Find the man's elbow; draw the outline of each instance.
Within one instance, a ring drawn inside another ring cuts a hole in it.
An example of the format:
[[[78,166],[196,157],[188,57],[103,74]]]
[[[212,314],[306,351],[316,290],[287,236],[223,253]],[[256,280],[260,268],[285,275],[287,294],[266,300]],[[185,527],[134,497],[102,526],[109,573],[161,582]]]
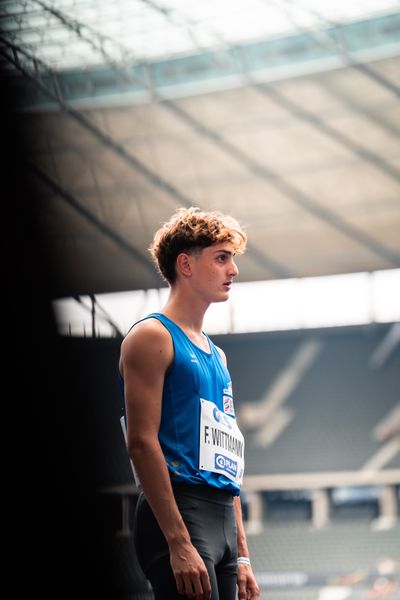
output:
[[[127,446],[129,457],[134,461],[140,460],[143,457],[153,454],[156,450],[158,445],[159,447],[158,436],[153,434],[134,434],[128,436],[128,442]]]

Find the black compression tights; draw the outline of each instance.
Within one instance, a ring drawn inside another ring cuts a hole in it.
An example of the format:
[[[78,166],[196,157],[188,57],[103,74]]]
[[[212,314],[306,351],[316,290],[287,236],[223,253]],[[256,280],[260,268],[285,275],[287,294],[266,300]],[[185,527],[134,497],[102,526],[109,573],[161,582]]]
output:
[[[232,495],[206,486],[174,484],[174,493],[179,508],[190,534],[192,542],[203,559],[209,574],[212,590],[212,600],[234,600],[236,596],[236,522]],[[175,580],[171,567],[167,543],[143,494],[140,494],[136,508],[134,533],[135,547],[140,565],[151,584],[156,600],[183,600],[184,596],[178,594]]]

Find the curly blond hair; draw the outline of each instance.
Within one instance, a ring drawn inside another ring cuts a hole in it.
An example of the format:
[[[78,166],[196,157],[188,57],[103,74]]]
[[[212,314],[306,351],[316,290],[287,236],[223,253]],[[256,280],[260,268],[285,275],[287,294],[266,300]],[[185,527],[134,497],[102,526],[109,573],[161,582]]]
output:
[[[177,276],[175,266],[177,256],[182,252],[193,253],[211,245],[227,242],[232,243],[237,254],[241,254],[246,250],[247,236],[242,226],[232,217],[217,211],[204,211],[197,207],[179,208],[172,216],[155,234],[149,250],[156,266],[163,279],[171,285],[175,282]]]

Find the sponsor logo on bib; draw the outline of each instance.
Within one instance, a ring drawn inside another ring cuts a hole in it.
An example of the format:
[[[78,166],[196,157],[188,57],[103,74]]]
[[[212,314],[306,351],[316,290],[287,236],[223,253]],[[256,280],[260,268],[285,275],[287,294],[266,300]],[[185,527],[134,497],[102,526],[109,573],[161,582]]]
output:
[[[220,470],[225,471],[231,475],[236,478],[238,469],[238,465],[237,462],[221,454],[215,454],[215,468]]]

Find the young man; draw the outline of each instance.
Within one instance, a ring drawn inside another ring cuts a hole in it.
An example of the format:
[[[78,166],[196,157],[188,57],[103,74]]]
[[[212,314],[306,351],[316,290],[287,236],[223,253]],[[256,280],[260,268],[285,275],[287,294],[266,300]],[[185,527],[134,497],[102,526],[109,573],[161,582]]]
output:
[[[162,312],[152,314],[135,324],[122,342],[120,364],[126,414],[128,451],[134,466],[141,491],[136,508],[134,537],[138,559],[145,574],[152,586],[156,600],[191,598],[198,600],[234,600],[237,590],[240,600],[257,600],[259,591],[250,563],[239,497],[244,465],[244,442],[235,418],[231,382],[224,353],[202,331],[204,314],[212,302],[226,302],[234,278],[239,273],[233,257],[245,251],[246,235],[235,219],[217,212],[204,212],[194,207],[179,210],[156,232],[150,251],[159,271],[170,287],[168,300]]]

